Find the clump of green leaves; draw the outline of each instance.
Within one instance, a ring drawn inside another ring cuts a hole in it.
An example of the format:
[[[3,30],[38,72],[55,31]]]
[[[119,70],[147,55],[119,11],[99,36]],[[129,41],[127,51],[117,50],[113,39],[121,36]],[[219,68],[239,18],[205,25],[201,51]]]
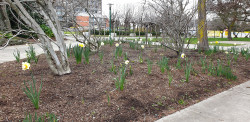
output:
[[[122,46],[120,45],[116,47],[115,52],[115,59],[116,57],[116,60],[119,55],[121,58],[122,54]]]
[[[106,94],[108,102],[108,106],[110,106],[110,96],[109,92],[106,91]]]
[[[216,74],[218,76],[220,76],[222,71],[222,65],[219,59],[217,61]]]
[[[111,39],[112,40],[110,40],[107,42],[111,45],[109,46],[112,46],[114,42],[115,41]]]
[[[130,48],[135,49],[136,45],[134,42],[129,42],[129,44]]]
[[[127,65],[123,64],[122,65],[119,69],[119,75],[116,79],[115,85],[117,86],[115,87],[121,91],[125,90],[124,89],[125,80],[126,74],[126,66]]]
[[[204,58],[201,57],[200,59],[202,67],[202,72],[205,73],[206,69],[206,57]]]
[[[236,51],[233,56],[235,62],[237,62],[239,54],[237,51]]]
[[[101,63],[103,63],[103,54],[104,56],[103,52],[99,52],[99,58]]]
[[[24,120],[22,121],[25,122],[46,122],[44,121],[51,122],[57,122],[58,120],[56,116],[54,114],[50,113],[46,113],[45,115],[39,116],[38,117],[37,113],[35,113],[34,117],[30,114],[26,116]]]
[[[153,62],[148,59],[147,60],[147,64],[148,70],[148,74],[151,74],[152,66]]]
[[[190,63],[186,63],[185,74],[185,82],[189,82],[190,73],[192,69],[192,66],[191,61]]]
[[[158,61],[158,64],[160,67],[161,72],[164,73],[166,68],[168,71],[170,69],[168,63],[169,59],[167,57],[163,57],[162,59]]]
[[[128,60],[128,56],[127,53],[128,52],[124,53],[124,60]]]
[[[133,75],[133,70],[131,64],[129,67],[129,74],[132,75]]]
[[[90,52],[91,52],[89,47],[85,47],[83,52],[84,60],[85,58],[85,63],[89,64],[89,62]]]
[[[209,47],[209,49],[205,51],[205,54],[209,56],[209,55],[213,54],[213,49],[212,51]],[[216,48],[215,47],[215,49],[216,49]]]
[[[115,74],[117,74],[116,67],[114,64],[114,62],[115,61],[111,60],[111,67],[110,71],[114,73]]]
[[[35,47],[34,49],[33,45],[29,45],[29,46],[28,50],[24,50],[26,51],[27,58],[27,62],[31,63],[31,60],[33,60],[37,65],[39,57],[36,57]]]
[[[139,55],[139,63],[143,63],[143,59],[142,55]]]
[[[77,65],[78,64],[81,63],[82,59],[83,51],[83,47],[81,47],[78,45],[77,45],[73,47],[73,53],[76,60]]]
[[[40,86],[37,91],[36,80],[34,78],[33,74],[32,76],[32,81],[34,82],[28,82],[29,86],[29,88],[25,81],[24,80],[24,84],[25,88],[23,90],[25,94],[26,94],[33,104],[36,109],[40,108],[39,107],[39,99],[42,87],[42,80]]]
[[[20,62],[20,52],[17,48],[16,50],[13,54],[17,62]]]
[[[67,46],[67,56],[70,57],[71,56],[71,52],[72,48],[71,43],[68,48]]]
[[[177,60],[176,69],[181,69],[181,58],[178,58]]]

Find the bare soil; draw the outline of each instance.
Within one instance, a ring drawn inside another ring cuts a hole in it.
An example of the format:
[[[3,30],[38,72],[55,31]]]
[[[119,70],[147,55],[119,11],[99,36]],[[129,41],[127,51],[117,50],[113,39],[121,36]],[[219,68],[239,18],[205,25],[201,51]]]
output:
[[[154,121],[198,102],[244,82],[250,80],[250,60],[246,61],[245,58],[240,55],[237,62],[233,61],[231,66],[233,74],[237,76],[236,80],[229,80],[223,77],[211,76],[208,72],[202,73],[200,61],[200,57],[205,57],[205,54],[199,54],[194,50],[187,50],[186,55],[193,64],[193,71],[191,72],[190,81],[187,83],[182,81],[185,79],[184,70],[186,61],[182,60],[182,69],[176,69],[176,63],[178,58],[175,52],[170,50],[158,47],[156,52],[154,47],[146,47],[142,55],[145,62],[139,63],[138,57],[142,51],[130,49],[128,44],[123,44],[123,52],[127,52],[133,72],[131,76],[128,69],[124,91],[115,90],[115,78],[119,76],[110,71],[111,65],[110,61],[114,58],[114,53],[115,47],[105,46],[100,50],[104,53],[103,63],[101,63],[97,53],[93,53],[90,57],[90,64],[77,64],[73,56],[69,58],[72,70],[71,74],[60,76],[53,75],[46,62],[44,55],[40,55],[38,64],[31,63],[31,70],[22,71],[21,64],[14,61],[0,64],[0,121],[18,121],[23,120],[28,113],[37,113],[40,115],[47,113],[52,113],[56,115],[61,122],[80,121],[92,121],[101,122],[105,121],[116,122],[139,121]],[[39,85],[42,78],[43,86],[40,98],[40,108],[36,110],[31,102],[23,91],[24,85],[23,81],[31,80],[31,73],[34,75]],[[161,73],[159,66],[155,63],[164,56],[169,58],[170,71],[173,76],[173,80],[170,87],[168,83],[168,72]],[[226,65],[226,54],[221,52],[207,56],[207,63],[210,59],[216,65],[217,59],[220,59]],[[150,59],[154,62],[152,68],[152,74],[147,74],[147,66],[146,59]],[[118,60],[114,60],[116,67],[125,61],[119,56]],[[108,96],[110,96],[110,104],[108,101]]]

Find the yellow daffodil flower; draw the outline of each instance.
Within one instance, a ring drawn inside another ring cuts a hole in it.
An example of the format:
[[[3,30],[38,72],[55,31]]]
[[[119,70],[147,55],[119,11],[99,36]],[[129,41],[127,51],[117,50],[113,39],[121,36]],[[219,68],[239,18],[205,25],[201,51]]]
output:
[[[85,47],[86,46],[82,43],[77,44],[81,47]]]
[[[30,68],[30,63],[26,62],[22,62],[22,70],[26,70]]]
[[[185,58],[185,54],[183,52],[181,55],[181,58]]]

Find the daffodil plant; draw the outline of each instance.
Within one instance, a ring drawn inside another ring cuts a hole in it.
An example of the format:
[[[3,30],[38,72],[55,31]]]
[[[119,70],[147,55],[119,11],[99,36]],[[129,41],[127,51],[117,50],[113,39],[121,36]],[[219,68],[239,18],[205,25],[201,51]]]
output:
[[[27,62],[31,63],[31,60],[33,60],[37,65],[39,57],[36,57],[36,55],[35,48],[31,45],[29,45],[28,52],[26,49],[25,52],[26,50]]]
[[[148,59],[147,60],[147,64],[148,70],[148,74],[151,74],[152,66],[153,62]]]
[[[36,109],[40,108],[39,107],[39,99],[42,87],[42,80],[39,88],[37,91],[36,84],[36,79],[35,81],[33,74],[32,76],[32,81],[34,82],[28,82],[29,86],[29,88],[25,81],[24,80],[24,84],[25,88],[23,90],[25,94],[26,94],[33,104]]]
[[[20,62],[20,52],[17,48],[16,50],[13,54],[17,62]]]
[[[121,68],[119,70],[119,77],[116,78],[116,83],[115,81],[116,88],[120,90],[121,91],[125,90],[124,89],[125,80],[126,74],[126,70],[127,66],[129,63],[129,62],[127,59],[124,64],[122,64]]]
[[[73,47],[73,53],[76,60],[77,65],[78,64],[81,63],[83,54],[83,50],[84,44],[80,44]]]

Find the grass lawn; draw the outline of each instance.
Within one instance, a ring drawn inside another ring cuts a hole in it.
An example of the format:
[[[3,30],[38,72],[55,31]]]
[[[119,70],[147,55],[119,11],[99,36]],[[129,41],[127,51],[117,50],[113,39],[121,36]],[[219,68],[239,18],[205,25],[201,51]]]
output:
[[[226,38],[208,38],[209,43],[210,42],[217,41],[230,41]],[[233,38],[233,41],[250,41],[250,38]],[[190,42],[191,40],[191,44],[196,44],[198,42],[197,38],[191,38]],[[188,39],[187,38],[187,40],[188,40]]]
[[[209,45],[220,46],[239,46],[243,44],[239,44],[233,45],[235,44],[222,43],[217,44],[213,43],[209,43]]]

